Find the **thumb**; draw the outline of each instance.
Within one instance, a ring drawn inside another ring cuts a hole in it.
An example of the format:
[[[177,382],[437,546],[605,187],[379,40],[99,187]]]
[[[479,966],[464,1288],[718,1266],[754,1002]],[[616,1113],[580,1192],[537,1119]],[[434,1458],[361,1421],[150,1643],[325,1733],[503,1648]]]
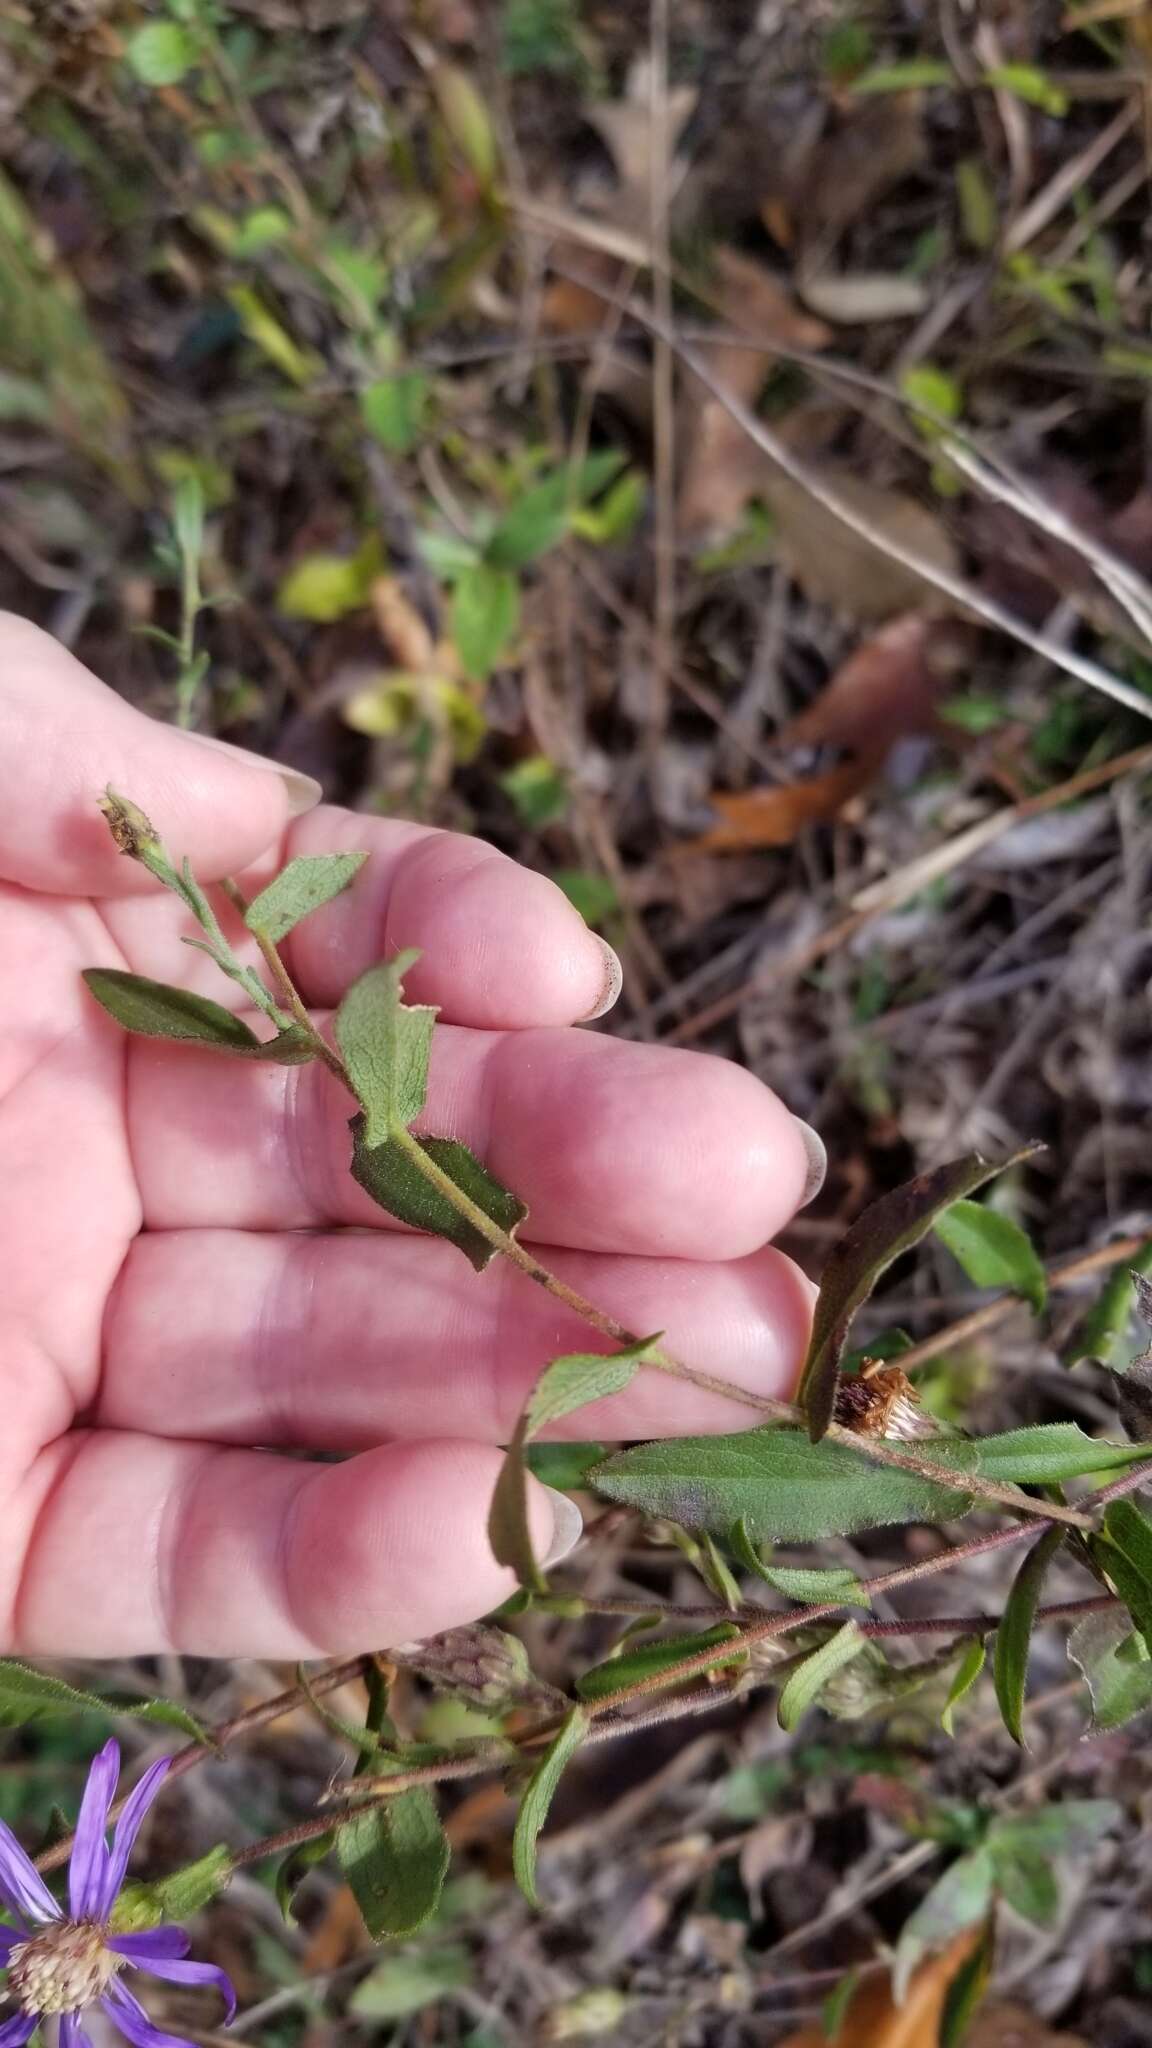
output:
[[[93,896],[130,894],[156,886],[142,869],[119,855],[96,805],[108,784],[144,810],[177,861],[186,856],[205,880],[246,867],[279,840],[290,818],[312,808],[323,792],[312,779],[223,743],[158,723],[126,704],[48,635],[16,615],[0,613],[0,877],[37,890]]]

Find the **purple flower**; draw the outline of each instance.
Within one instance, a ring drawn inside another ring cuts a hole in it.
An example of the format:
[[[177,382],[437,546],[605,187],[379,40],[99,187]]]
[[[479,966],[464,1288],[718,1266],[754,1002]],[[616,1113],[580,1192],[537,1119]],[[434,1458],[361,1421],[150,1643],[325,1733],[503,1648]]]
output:
[[[135,2048],[185,2048],[178,2038],[156,2028],[123,1980],[125,1972],[143,1968],[157,1977],[184,1984],[215,1984],[226,2001],[230,2020],[237,2004],[229,1978],[216,1966],[185,1960],[191,1943],[180,1928],[165,1926],[131,1934],[115,1933],[109,1923],[137,1834],[170,1766],[167,1758],[151,1766],[128,1797],[109,1846],[106,1836],[120,1769],[119,1745],[109,1740],[91,1766],[78,1817],[68,1879],[68,1914],[64,1912],[7,1826],[0,1820],[0,1902],[16,1920],[15,1926],[0,1926],[0,1968],[7,1971],[7,1992],[17,2010],[0,2023],[0,2048],[23,2048],[43,2018],[59,2016],[59,2048],[92,2048],[82,2024],[85,2009],[96,2002]]]

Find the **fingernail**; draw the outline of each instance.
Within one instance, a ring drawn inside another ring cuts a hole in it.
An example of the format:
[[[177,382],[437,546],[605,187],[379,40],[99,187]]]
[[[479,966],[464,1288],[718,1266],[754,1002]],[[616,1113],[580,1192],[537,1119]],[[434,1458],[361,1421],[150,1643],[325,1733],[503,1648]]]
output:
[[[808,1158],[808,1168],[799,1207],[804,1208],[812,1202],[823,1186],[827,1172],[827,1152],[824,1142],[815,1129],[799,1118],[794,1118]]]
[[[552,1541],[541,1562],[545,1570],[569,1556],[583,1536],[583,1519],[578,1505],[566,1495],[553,1487],[544,1485],[543,1490],[549,1498],[553,1510],[554,1528]]]
[[[323,789],[319,781],[293,768],[266,758],[248,749],[204,733],[186,731],[183,736],[201,745],[243,761],[246,765],[279,776],[287,792],[289,816],[295,818],[309,812],[323,800]]]
[[[618,955],[610,944],[598,935],[594,934],[603,951],[604,959],[604,981],[596,1006],[590,1010],[582,1021],[595,1021],[609,1012],[617,1002],[623,985],[623,967]]]

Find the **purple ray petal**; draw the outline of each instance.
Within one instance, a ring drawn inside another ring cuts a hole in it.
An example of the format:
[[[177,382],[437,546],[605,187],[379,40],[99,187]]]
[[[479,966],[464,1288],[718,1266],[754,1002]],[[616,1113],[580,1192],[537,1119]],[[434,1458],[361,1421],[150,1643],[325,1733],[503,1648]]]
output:
[[[189,1938],[182,1928],[174,1926],[163,1926],[126,1935],[115,1935],[108,1938],[105,1946],[138,1967],[151,1969],[157,1959],[178,1959],[187,1956],[191,1945]]]
[[[21,2048],[30,2038],[38,2023],[39,2015],[31,2013],[18,2012],[0,2027],[0,2048]]]
[[[83,2012],[77,2011],[61,2014],[59,2029],[59,2048],[94,2048],[91,2039],[82,2026]]]
[[[6,1824],[0,1821],[0,1899],[9,1909],[36,1924],[61,1918],[61,1909],[28,1857]]]
[[[0,1926],[0,1968],[6,1967],[7,1962],[13,1948],[30,1938],[24,1929]]]
[[[163,1959],[152,1956],[139,1965],[153,1976],[179,1984],[190,1985],[214,1985],[227,2005],[226,2021],[231,2021],[236,2011],[236,1995],[230,1980],[225,1972],[216,1966],[204,1962]]]
[[[69,1873],[69,1904],[72,1917],[81,1920],[97,1919],[102,1916],[108,1866],[106,1835],[109,1823],[109,1811],[115,1794],[120,1768],[120,1750],[115,1740],[109,1740],[91,1764],[77,1821]]]
[[[171,1758],[166,1756],[148,1769],[143,1775],[129,1797],[116,1827],[106,1876],[104,1896],[98,1917],[106,1918],[124,1880],[132,1850],[141,1825],[170,1768]]]
[[[143,2007],[120,1982],[112,1984],[107,1993],[100,2001],[102,2008],[135,2048],[188,2048],[188,2042],[158,2029],[149,2018]],[[7,2047],[0,2037],[0,2048]]]

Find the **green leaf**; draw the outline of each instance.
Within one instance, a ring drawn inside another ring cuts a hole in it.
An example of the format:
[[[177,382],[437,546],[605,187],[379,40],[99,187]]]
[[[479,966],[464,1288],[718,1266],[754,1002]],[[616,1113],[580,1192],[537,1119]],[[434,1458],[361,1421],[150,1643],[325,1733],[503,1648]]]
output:
[[[1024,1148],[1005,1161],[995,1165],[974,1154],[922,1174],[872,1203],[834,1248],[823,1269],[810,1344],[797,1397],[805,1413],[814,1442],[823,1436],[833,1415],[840,1360],[853,1316],[894,1258],[918,1244],[943,1210],[1037,1148]]]
[[[647,480],[640,469],[632,469],[618,479],[596,505],[576,508],[571,519],[571,528],[574,533],[596,545],[608,545],[630,538],[643,513],[648,494]]]
[[[438,1906],[451,1854],[432,1793],[420,1784],[385,1800],[340,1825],[336,1843],[342,1870],[352,1890],[370,1936],[375,1940],[410,1936],[426,1924]]]
[[[990,87],[999,87],[1008,91],[1021,100],[1057,118],[1068,113],[1068,95],[1037,67],[1025,64],[1007,63],[990,68],[984,75],[984,83]]]
[[[938,2048],[964,2048],[974,2016],[984,2001],[988,1991],[995,1959],[996,1916],[990,1914],[985,1922],[975,1947],[961,1965],[948,1987],[939,2027]]]
[[[1059,1886],[1050,1862],[1036,1850],[999,1843],[990,1835],[987,1845],[994,1860],[997,1886],[1006,1903],[1022,1917],[1040,1926],[1050,1925],[1058,1912],[1060,1900]]]
[[[379,380],[366,387],[360,394],[361,413],[368,431],[392,453],[400,455],[408,453],[418,442],[424,425],[431,387],[427,375],[423,371],[414,370],[399,373]]]
[[[939,420],[953,420],[959,417],[963,404],[961,387],[952,375],[933,364],[921,363],[903,372],[899,381],[901,394],[914,409],[925,409],[929,417],[925,423],[930,427],[937,424]]]
[[[969,1512],[971,1496],[893,1468],[885,1469],[837,1443],[812,1445],[799,1430],[762,1429],[727,1436],[677,1439],[638,1446],[610,1458],[590,1475],[598,1491],[654,1516],[723,1533],[743,1518],[752,1540],[810,1541],[913,1520],[948,1520]]]
[[[890,1663],[877,1643],[865,1640],[862,1654],[827,1681],[818,1703],[826,1713],[843,1720],[858,1720],[872,1714],[889,1712],[938,1679],[953,1663],[956,1654],[955,1645],[948,1645],[932,1655],[911,1664],[896,1666]]]
[[[950,66],[938,60],[926,59],[913,59],[905,62],[873,67],[853,80],[849,89],[857,95],[897,92],[956,84],[955,75]]]
[[[277,945],[303,919],[347,889],[369,856],[364,852],[295,857],[250,903],[244,919],[247,927]]]
[[[1068,1655],[1084,1675],[1093,1705],[1093,1729],[1102,1732],[1117,1728],[1152,1706],[1152,1658],[1142,1636],[1132,1631],[1130,1617],[1120,1612],[1104,1612],[1088,1616],[1069,1633]]]
[[[810,1568],[783,1566],[763,1560],[749,1532],[746,1520],[742,1518],[729,1533],[728,1542],[734,1556],[740,1564],[790,1599],[804,1605],[833,1603],[870,1607],[870,1596],[864,1591],[856,1574],[846,1568]]]
[[[199,1721],[185,1707],[164,1698],[143,1699],[118,1693],[100,1694],[75,1688],[56,1676],[47,1674],[16,1660],[0,1659],[0,1725],[15,1727],[45,1715],[73,1711],[91,1712],[115,1716],[121,1715],[178,1729],[194,1741],[209,1744],[212,1739]]]
[[[323,370],[321,359],[312,352],[300,347],[272,312],[255,289],[246,285],[236,284],[227,288],[226,297],[239,318],[243,333],[269,362],[286,378],[301,389],[309,387]],[[300,616],[320,616],[313,613],[301,612]]]
[[[527,1469],[543,1483],[561,1491],[577,1491],[585,1489],[590,1483],[589,1474],[608,1454],[608,1445],[599,1442],[575,1441],[543,1444],[535,1443],[527,1447],[525,1457]]]
[[[472,680],[485,682],[514,637],[520,617],[520,587],[514,572],[482,560],[464,569],[455,586],[451,610],[451,636],[464,671]]]
[[[986,1661],[986,1641],[982,1636],[970,1640],[965,1647],[951,1685],[941,1717],[941,1724],[948,1736],[954,1736],[954,1714],[956,1706],[968,1695],[982,1674]]]
[[[1014,1817],[994,1820],[988,1834],[989,1846],[1025,1849],[1037,1853],[1072,1855],[1087,1852],[1122,1819],[1122,1808],[1110,1799],[1058,1800]]]
[[[1066,1530],[1052,1525],[1041,1535],[1020,1566],[1007,1599],[996,1636],[993,1673],[996,1695],[1005,1727],[1019,1745],[1024,1746],[1022,1719],[1032,1630],[1044,1579],[1051,1561],[1064,1542]]]
[[[595,872],[576,869],[560,869],[552,871],[551,878],[590,927],[596,928],[621,910],[621,901],[615,884],[609,877]]]
[[[276,608],[286,616],[318,623],[332,623],[364,607],[368,600],[372,583],[380,569],[380,551],[374,538],[349,557],[324,552],[306,556],[296,563],[279,585],[275,599]]]
[[[116,969],[87,969],[82,976],[95,1000],[122,1026],[135,1034],[192,1044],[246,1058],[286,1065],[302,1064],[317,1056],[309,1035],[295,1025],[280,1031],[272,1040],[260,1041],[244,1021],[215,1001],[183,989]]]
[[[762,1428],[721,1437],[680,1438],[636,1446],[606,1460],[590,1475],[599,1492],[658,1517],[725,1535],[744,1517],[750,1539],[807,1542],[900,1522],[952,1520],[970,1512],[973,1498],[962,1489],[966,1473],[1015,1484],[1052,1484],[1081,1473],[1111,1470],[1148,1455],[1148,1448],[1093,1440],[1074,1424],[1051,1424],[975,1440],[939,1439],[916,1444],[916,1455],[940,1470],[940,1483],[895,1467],[884,1467],[839,1441],[812,1444],[801,1431],[789,1428]]]
[[[1129,1266],[1118,1266],[1104,1284],[1097,1299],[1080,1324],[1063,1362],[1070,1367],[1087,1358],[1094,1358],[1112,1369],[1121,1369],[1121,1358],[1138,1305],[1136,1281],[1152,1273],[1152,1238],[1148,1238]]]
[[[956,1259],[969,1279],[977,1286],[1002,1288],[1020,1294],[1039,1315],[1047,1298],[1047,1279],[1044,1267],[1028,1236],[1013,1219],[981,1204],[960,1199],[939,1217],[934,1227],[936,1235]]]
[[[485,1270],[497,1253],[488,1240],[453,1208],[447,1198],[427,1182],[396,1140],[371,1148],[364,1143],[364,1117],[351,1120],[353,1139],[352,1175],[378,1205],[411,1227],[445,1238],[463,1252],[477,1271]],[[529,1214],[526,1205],[496,1180],[461,1142],[440,1137],[418,1140],[429,1157],[504,1231],[511,1235]]]
[[[532,828],[542,827],[564,815],[569,803],[569,789],[563,774],[546,755],[533,755],[519,762],[499,777],[500,785],[513,803],[520,818]]]
[[[1152,1524],[1131,1499],[1121,1499],[1108,1506],[1105,1513],[1103,1535],[1089,1538],[1094,1558],[1107,1574],[1130,1612],[1134,1623],[1152,1651]]]
[[[125,57],[133,73],[142,83],[154,87],[170,86],[179,83],[197,60],[197,48],[187,30],[174,22],[157,22],[139,28],[129,37],[125,46]]]
[[[430,1051],[437,1008],[405,1005],[402,980],[420,956],[416,949],[407,949],[386,964],[367,971],[347,992],[337,1012],[334,1029],[352,1087],[364,1110],[363,1143],[372,1151],[409,1126],[422,1111],[426,1098]]]
[[[574,478],[566,467],[524,492],[510,511],[498,522],[485,549],[485,561],[500,568],[521,569],[560,543],[570,528],[573,513],[583,499],[594,494],[621,471],[625,458],[612,450],[588,457]]]
[[[336,1830],[332,1829],[320,1836],[299,1845],[284,1857],[276,1870],[275,1881],[276,1898],[285,1922],[292,1922],[295,1918],[294,1902],[296,1893],[306,1876],[336,1849]]]
[[[925,1955],[948,1945],[958,1934],[985,1919],[992,1902],[995,1883],[995,1868],[989,1849],[982,1847],[952,1863],[926,1896],[902,1929],[893,1966],[893,1993],[898,2004],[902,2003],[913,1971]]]
[[[471,1960],[465,1948],[454,1946],[429,1948],[425,1952],[391,1955],[358,1984],[348,2000],[348,2011],[360,2020],[377,2021],[401,2020],[420,2012],[468,1986],[472,1976]]]
[[[670,1672],[669,1683],[678,1683],[673,1667],[690,1657],[715,1647],[717,1654],[706,1668],[712,1670],[746,1662],[748,1651],[741,1646],[734,1651],[729,1647],[739,1631],[734,1623],[721,1623],[707,1631],[628,1647],[619,1654],[590,1669],[577,1678],[575,1690],[582,1699],[595,1700],[603,1698],[625,1686]],[[693,1674],[697,1679],[703,1674],[699,1669]]]
[[[610,1354],[574,1354],[558,1357],[547,1366],[534,1387],[525,1406],[526,1440],[530,1440],[557,1421],[582,1407],[625,1391],[660,1339],[660,1332]]]
[[[777,1709],[780,1726],[787,1732],[792,1731],[829,1681],[864,1649],[866,1642],[855,1620],[849,1620],[819,1648],[811,1653],[792,1673],[781,1691]]]
[[[513,1847],[513,1862],[516,1879],[529,1903],[538,1908],[539,1902],[536,1881],[537,1843],[565,1768],[583,1739],[588,1723],[582,1708],[576,1705],[568,1715],[552,1743],[539,1762],[526,1786],[516,1824]]]
[[[232,1874],[232,1853],[226,1845],[218,1845],[201,1858],[161,1880],[150,1883],[132,1881],[122,1888],[111,1916],[111,1924],[118,1933],[132,1933],[156,1926],[166,1921],[179,1921],[200,1910],[226,1886]]]
[[[654,1336],[611,1355],[577,1354],[559,1357],[544,1370],[520,1416],[497,1478],[488,1520],[488,1537],[496,1561],[514,1568],[522,1585],[537,1591],[546,1590],[546,1582],[534,1555],[529,1522],[525,1461],[526,1445],[545,1427],[593,1401],[624,1391],[658,1339]]]

